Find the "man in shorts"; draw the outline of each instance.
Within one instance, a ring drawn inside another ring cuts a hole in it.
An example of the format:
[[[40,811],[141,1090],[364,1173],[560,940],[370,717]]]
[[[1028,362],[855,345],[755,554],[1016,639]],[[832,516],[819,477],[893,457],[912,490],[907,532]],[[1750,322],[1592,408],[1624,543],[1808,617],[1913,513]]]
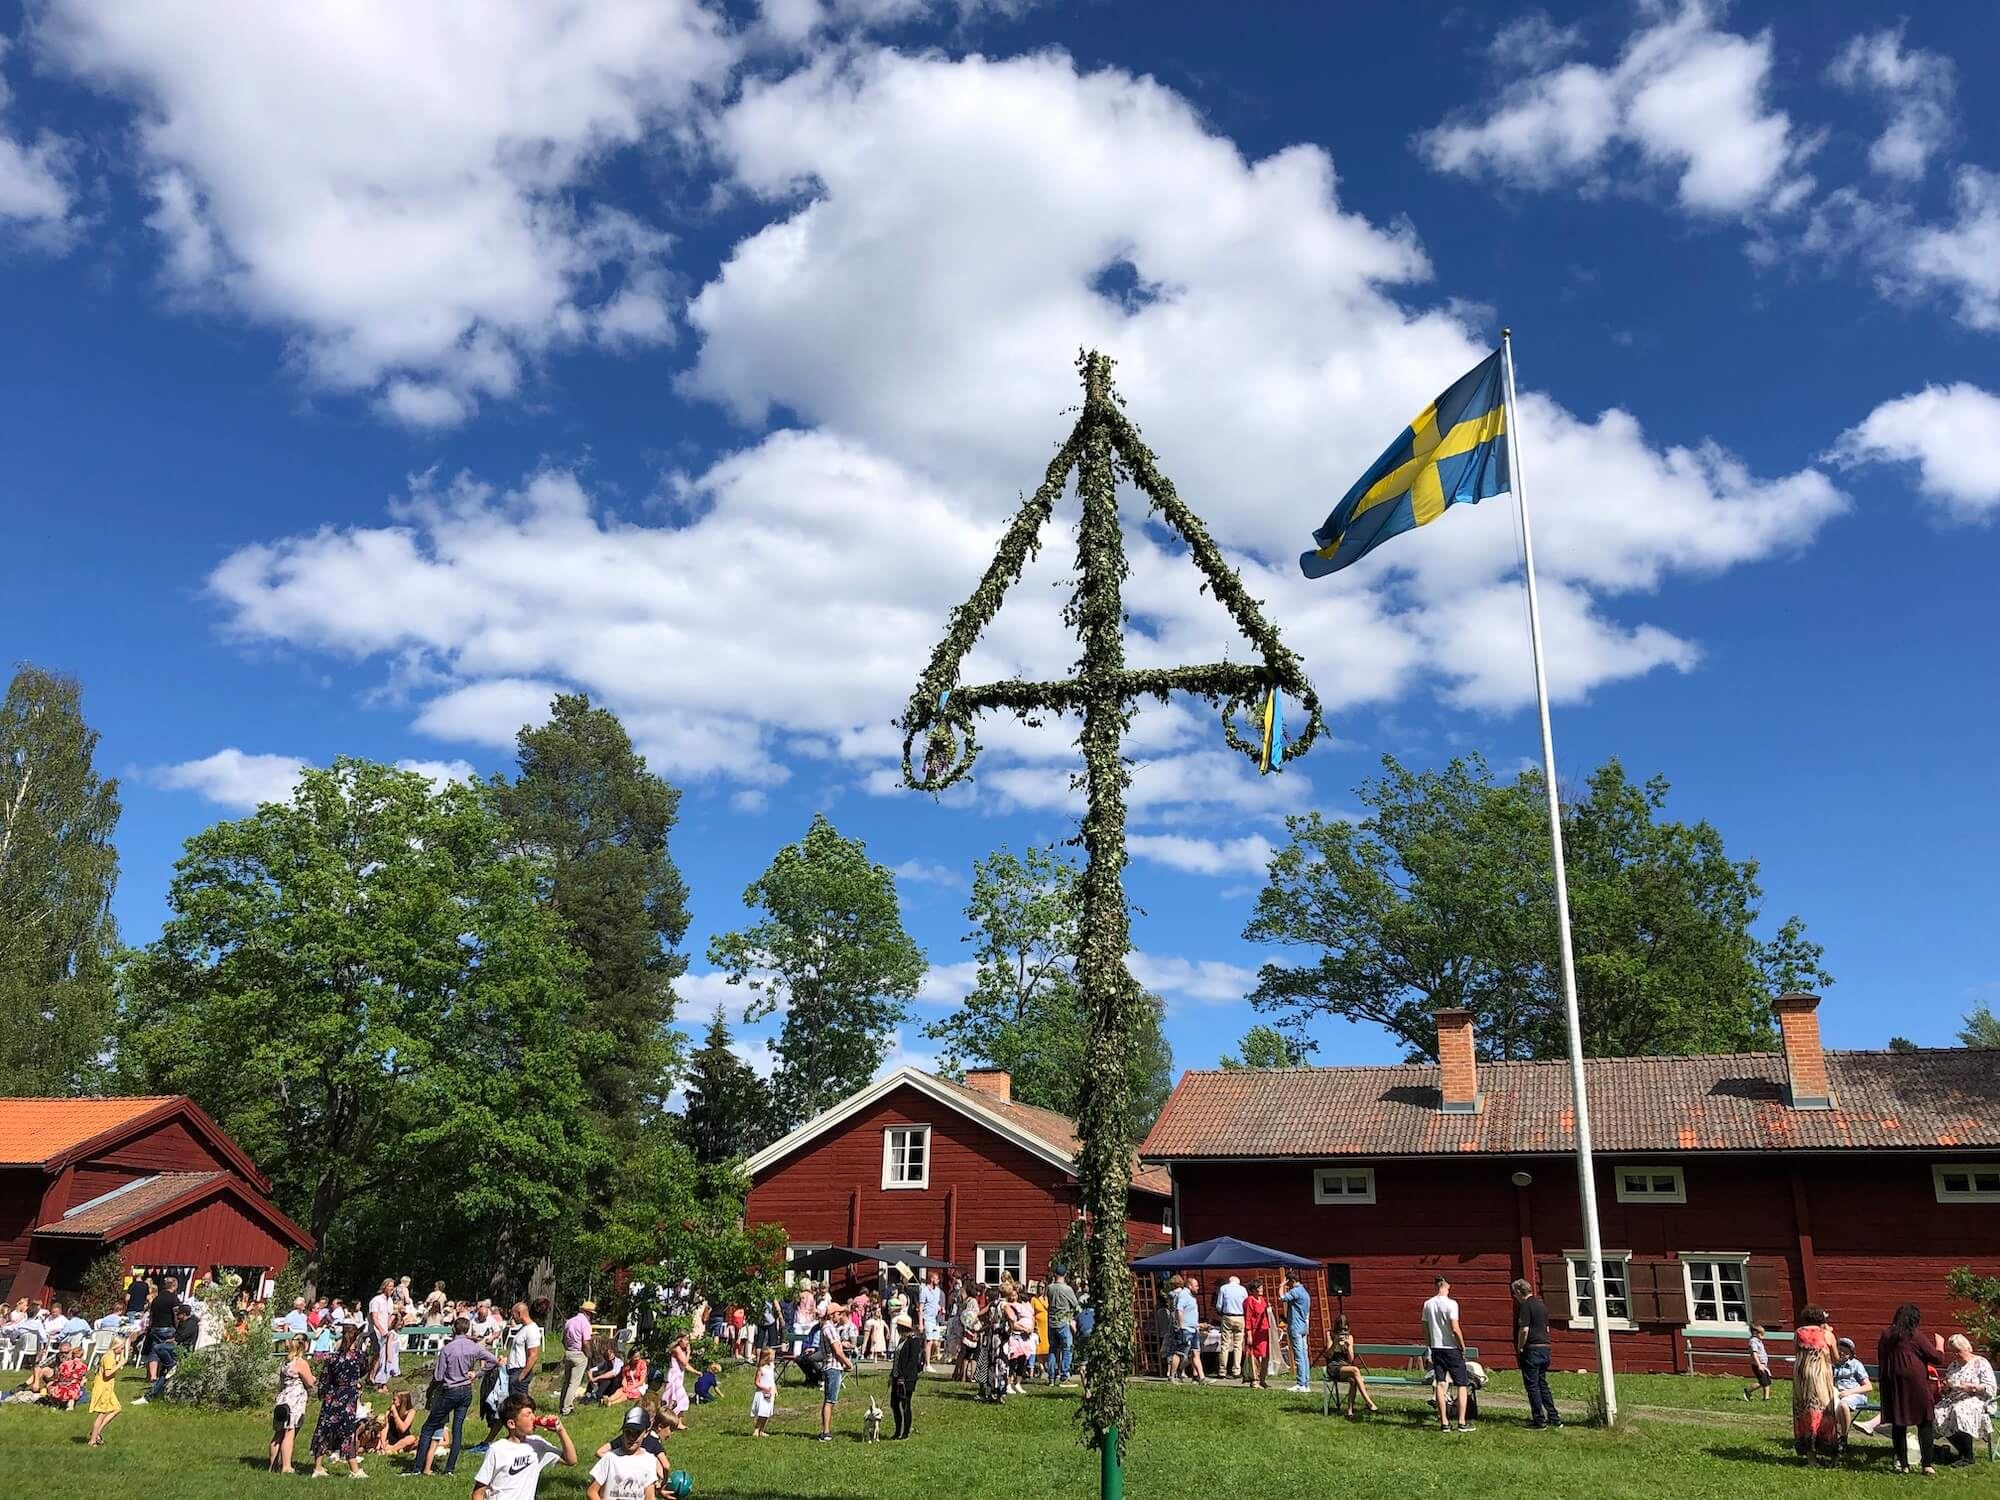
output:
[[[1434,1296],[1423,1304],[1422,1317],[1441,1432],[1454,1431],[1450,1417],[1447,1396],[1448,1387],[1456,1387],[1457,1431],[1462,1433],[1472,1431],[1467,1415],[1471,1378],[1465,1362],[1465,1342],[1460,1324],[1460,1307],[1450,1295],[1450,1282],[1441,1274],[1435,1278]]]
[[[823,1389],[819,1441],[830,1442],[832,1416],[839,1397],[844,1373],[854,1366],[843,1341],[848,1328],[845,1308],[830,1299],[823,1304],[818,1354],[824,1361]]]

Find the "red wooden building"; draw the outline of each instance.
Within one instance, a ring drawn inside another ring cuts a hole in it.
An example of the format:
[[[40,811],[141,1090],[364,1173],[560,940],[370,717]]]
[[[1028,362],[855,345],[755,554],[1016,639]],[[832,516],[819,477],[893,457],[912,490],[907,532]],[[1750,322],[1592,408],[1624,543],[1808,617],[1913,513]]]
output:
[[[1079,1213],[1075,1171],[1078,1145],[1073,1122],[1058,1114],[1012,1101],[1010,1075],[998,1070],[969,1071],[963,1085],[903,1067],[749,1158],[748,1220],[783,1225],[795,1253],[832,1245],[924,1255],[952,1263],[981,1282],[995,1282],[1004,1271],[1040,1280],[1048,1274],[1050,1259]],[[1135,1177],[1127,1228],[1135,1254],[1166,1245],[1171,1237],[1169,1185],[1164,1171],[1139,1169]]]
[[[1901,1301],[1918,1302],[1933,1329],[1955,1322],[1945,1274],[1958,1264],[2000,1274],[2000,1056],[1990,1051],[1822,1052],[1814,996],[1779,998],[1782,1053],[1591,1059],[1586,1064],[1614,1359],[1625,1369],[1684,1369],[1690,1335],[1746,1334],[1750,1321],[1788,1330],[1802,1304],[1819,1303],[1866,1349]],[[1511,1279],[1526,1276],[1548,1301],[1559,1367],[1590,1364],[1592,1333],[1567,1062],[1478,1062],[1468,1012],[1438,1013],[1440,1065],[1188,1072],[1140,1150],[1172,1175],[1179,1228],[1190,1242],[1225,1233],[1351,1268],[1352,1289],[1343,1306],[1361,1342],[1418,1341],[1418,1310],[1440,1271],[1452,1281],[1469,1341],[1511,1365]]]
[[[0,1296],[13,1298],[74,1291],[87,1268],[105,1250],[117,1251],[125,1269],[207,1273],[215,1265],[242,1273],[248,1286],[282,1267],[294,1249],[310,1249],[312,1240],[269,1201],[270,1182],[214,1122],[185,1096],[125,1098],[0,1098]]]

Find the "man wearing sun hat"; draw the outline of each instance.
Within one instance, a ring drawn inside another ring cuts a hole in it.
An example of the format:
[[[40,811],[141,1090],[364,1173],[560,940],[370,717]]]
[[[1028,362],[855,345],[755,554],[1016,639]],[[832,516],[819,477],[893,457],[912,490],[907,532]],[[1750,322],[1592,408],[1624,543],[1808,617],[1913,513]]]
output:
[[[575,1314],[563,1324],[562,1334],[564,1354],[560,1404],[561,1413],[566,1416],[571,1414],[582,1391],[587,1388],[588,1354],[592,1321],[598,1305],[592,1299],[581,1300]]]

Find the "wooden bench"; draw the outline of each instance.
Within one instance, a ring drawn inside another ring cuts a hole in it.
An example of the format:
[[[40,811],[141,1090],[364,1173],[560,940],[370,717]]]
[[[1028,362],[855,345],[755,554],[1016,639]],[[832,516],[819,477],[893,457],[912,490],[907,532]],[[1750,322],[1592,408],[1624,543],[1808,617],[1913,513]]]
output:
[[[1354,1353],[1370,1389],[1382,1387],[1409,1387],[1430,1390],[1433,1385],[1429,1368],[1429,1346],[1378,1344],[1355,1344]],[[1366,1361],[1371,1358],[1408,1359],[1418,1367],[1404,1373],[1369,1368]],[[1338,1382],[1327,1379],[1323,1397],[1323,1415],[1330,1415]],[[1477,1346],[1469,1346],[1462,1350],[1467,1361],[1477,1360],[1479,1352]]]
[[[1754,1369],[1750,1360],[1747,1332],[1700,1332],[1686,1329],[1683,1336],[1688,1373],[1702,1373],[1697,1361],[1706,1360],[1728,1372],[1754,1378]],[[1770,1356],[1773,1376],[1788,1375],[1795,1360],[1793,1353],[1794,1334],[1770,1330],[1762,1336]]]

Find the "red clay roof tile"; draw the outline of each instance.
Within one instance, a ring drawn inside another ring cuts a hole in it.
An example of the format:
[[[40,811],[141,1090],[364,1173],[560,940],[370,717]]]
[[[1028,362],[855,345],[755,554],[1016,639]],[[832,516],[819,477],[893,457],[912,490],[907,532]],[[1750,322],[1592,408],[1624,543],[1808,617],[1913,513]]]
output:
[[[39,1166],[105,1132],[151,1112],[170,1102],[172,1095],[111,1098],[0,1098],[0,1166]]]
[[[1829,1052],[1826,1057],[1834,1108],[1798,1111],[1787,1105],[1785,1059],[1779,1053],[1592,1059],[1585,1062],[1595,1148],[1611,1152],[1735,1151],[2000,1147],[2000,1053],[1936,1048],[1909,1053]],[[1436,1065],[1200,1071],[1186,1073],[1140,1150],[1146,1160],[1565,1153],[1574,1150],[1574,1123],[1566,1061],[1480,1063],[1481,1112],[1467,1116],[1442,1113]]]

